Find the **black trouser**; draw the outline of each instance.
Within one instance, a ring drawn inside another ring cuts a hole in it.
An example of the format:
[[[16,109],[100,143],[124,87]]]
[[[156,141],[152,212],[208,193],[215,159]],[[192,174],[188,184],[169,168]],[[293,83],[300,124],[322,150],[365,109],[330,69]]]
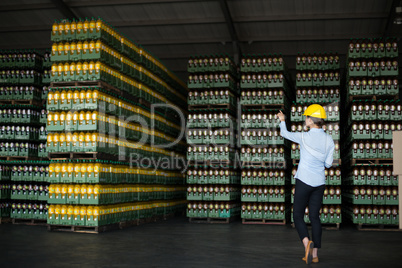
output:
[[[304,221],[305,208],[306,208],[308,204],[309,212],[309,218],[311,223],[312,229],[312,240],[314,243],[314,248],[321,248],[321,243],[322,229],[320,219],[320,210],[322,203],[323,196],[325,188],[325,184],[317,187],[310,186],[297,179],[296,180],[293,213],[294,223],[300,238],[302,241],[305,237],[310,238],[306,224]]]

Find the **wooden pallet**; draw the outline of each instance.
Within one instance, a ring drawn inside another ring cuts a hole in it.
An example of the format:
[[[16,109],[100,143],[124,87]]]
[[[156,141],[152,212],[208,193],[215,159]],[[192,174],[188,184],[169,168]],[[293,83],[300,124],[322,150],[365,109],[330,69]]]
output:
[[[43,106],[44,103],[43,102],[39,100],[28,99],[26,100],[0,100],[0,105],[28,105],[39,106],[39,107]]]
[[[400,230],[398,225],[394,225],[376,224],[359,224],[358,223],[357,228],[359,231],[402,231],[402,230],[401,228]]]
[[[226,103],[224,104],[198,104],[188,105],[188,109],[190,110],[205,109],[235,109],[235,107],[231,104]]]
[[[274,111],[284,110],[285,106],[285,104],[242,104],[241,107],[243,111],[246,110],[276,110]]]
[[[322,228],[326,230],[338,230],[339,232],[340,228],[340,223],[321,223]],[[311,227],[311,223],[306,223],[307,226]],[[293,223],[291,224],[293,228],[295,228],[295,224]]]
[[[286,169],[286,161],[271,162],[255,161],[243,161],[241,164],[242,168],[266,168],[273,167],[281,169]]]
[[[341,165],[341,161],[342,163],[341,159],[334,159],[333,161],[333,165],[339,165],[337,166]],[[301,159],[292,159],[292,164],[294,165],[299,164],[300,160]]]
[[[117,224],[112,224],[100,226],[85,226],[63,225],[47,225],[48,232],[49,231],[69,232],[80,233],[85,233],[96,234],[107,231],[119,229],[122,229],[129,226],[138,225],[138,220],[133,220],[135,221],[116,223]]]
[[[56,153],[49,153],[49,159],[56,160],[70,159],[91,160],[99,159],[112,160],[116,159],[117,158],[109,154],[98,152],[58,152]]]
[[[41,161],[45,161],[49,159],[47,158],[32,157],[22,156],[0,156],[0,160],[11,161],[26,161],[30,160]]]
[[[281,220],[277,219],[247,219],[243,218],[242,220],[242,224],[250,224],[269,225],[286,225],[286,219]]]
[[[393,159],[391,158],[389,159],[351,159],[351,160],[350,164],[353,165],[389,165],[393,165]]]
[[[231,166],[234,164],[232,161],[228,160],[190,160],[189,162],[188,160],[188,165],[191,166],[196,167],[201,166],[209,166],[218,165],[222,167],[226,167]]]
[[[11,223],[12,222],[11,218],[7,217],[0,217],[0,226],[2,224]]]
[[[189,220],[190,223],[198,223],[215,224],[227,224],[233,222],[236,218],[237,217],[223,218],[214,218],[208,217],[204,218],[196,217],[190,217]]]
[[[12,224],[18,225],[22,225],[39,226],[46,226],[47,224],[47,220],[31,219],[21,219],[13,218],[12,220]]]
[[[351,102],[354,100],[370,100],[374,101],[381,100],[396,100],[400,97],[397,95],[349,95],[349,102]]]

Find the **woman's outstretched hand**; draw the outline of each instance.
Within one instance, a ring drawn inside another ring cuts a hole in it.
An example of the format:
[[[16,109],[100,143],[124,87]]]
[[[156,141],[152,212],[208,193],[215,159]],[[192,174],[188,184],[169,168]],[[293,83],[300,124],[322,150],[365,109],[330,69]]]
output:
[[[279,111],[279,114],[278,112],[277,116],[280,120],[281,121],[285,121],[285,115],[281,112],[283,111]]]

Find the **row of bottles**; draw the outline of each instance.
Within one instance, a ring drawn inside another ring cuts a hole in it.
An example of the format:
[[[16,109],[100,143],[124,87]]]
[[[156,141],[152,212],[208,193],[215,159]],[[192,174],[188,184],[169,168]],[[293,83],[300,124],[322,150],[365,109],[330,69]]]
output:
[[[354,166],[350,171],[349,176],[345,180],[346,183],[352,185],[368,185],[391,186],[398,186],[398,176],[394,175],[392,166],[384,166],[386,167],[380,166],[381,167],[373,166],[367,166],[369,167],[361,166]]]
[[[0,107],[0,123],[17,123],[15,124],[24,123],[46,123],[47,114],[45,109],[40,109],[36,107],[29,108],[31,106],[17,105],[5,105]]]
[[[28,164],[22,165],[0,165],[0,180],[24,181],[46,181],[48,176],[49,167],[43,163],[45,165],[32,165]]]
[[[358,58],[362,57],[369,58],[374,57],[378,58],[387,57],[395,57],[398,53],[398,45],[396,40],[389,39],[385,40],[367,39],[352,39],[349,44],[349,48],[348,55],[349,58]]]
[[[37,140],[41,141],[46,140],[47,136],[47,132],[45,126],[35,127],[28,126],[22,125],[0,125],[0,139],[11,140],[29,140],[33,141]]]

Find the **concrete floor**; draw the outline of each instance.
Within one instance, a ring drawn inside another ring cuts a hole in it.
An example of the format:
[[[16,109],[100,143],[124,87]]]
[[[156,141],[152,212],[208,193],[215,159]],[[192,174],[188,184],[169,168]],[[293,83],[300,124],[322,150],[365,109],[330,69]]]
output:
[[[162,222],[153,223],[105,233],[99,235],[52,232],[48,232],[45,226],[19,226],[8,224],[0,225],[0,267],[159,267],[296,267],[307,267],[302,261],[303,249],[295,230],[290,226],[254,225],[242,225],[240,221],[225,225],[189,224],[186,218],[182,217]],[[323,231],[323,248],[319,253],[320,263],[310,265],[314,267],[375,267],[402,266],[402,232],[360,232],[351,226],[338,231]]]

